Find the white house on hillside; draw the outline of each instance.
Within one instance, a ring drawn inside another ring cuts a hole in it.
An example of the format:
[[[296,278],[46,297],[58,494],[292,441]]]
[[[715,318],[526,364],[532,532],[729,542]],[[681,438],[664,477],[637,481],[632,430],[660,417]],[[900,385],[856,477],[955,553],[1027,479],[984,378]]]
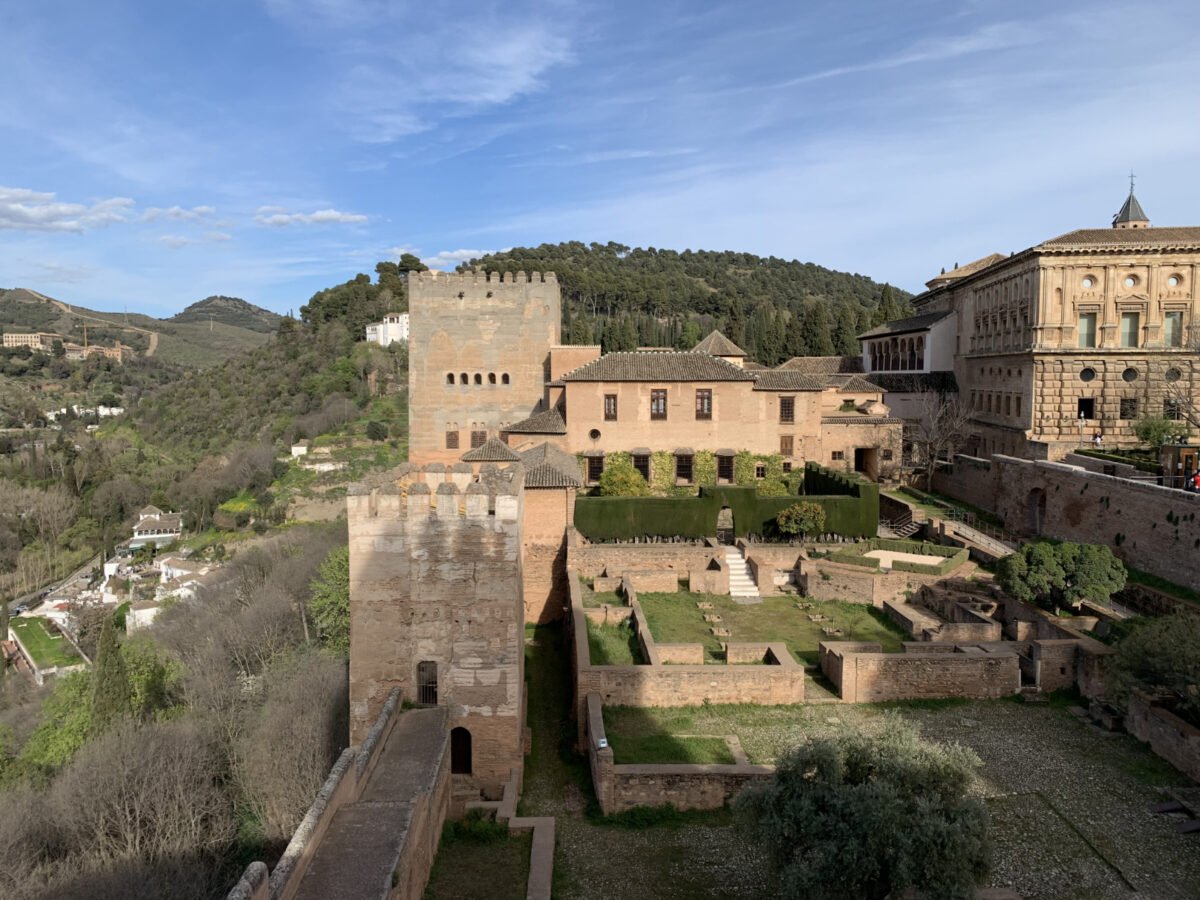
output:
[[[367,324],[366,329],[366,340],[386,347],[392,343],[400,341],[407,342],[409,338],[409,313],[393,313],[384,316],[381,322]]]
[[[129,548],[136,549],[153,542],[156,546],[163,546],[182,536],[181,515],[177,513],[166,513],[154,506],[148,506],[139,511],[139,521],[134,526],[133,537],[129,544]]]

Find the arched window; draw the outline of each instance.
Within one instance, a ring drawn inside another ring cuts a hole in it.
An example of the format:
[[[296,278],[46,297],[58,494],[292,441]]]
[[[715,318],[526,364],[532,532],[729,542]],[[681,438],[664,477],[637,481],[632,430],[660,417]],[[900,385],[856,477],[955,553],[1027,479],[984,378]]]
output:
[[[464,774],[468,775],[472,773],[472,738],[470,732],[465,728],[460,726],[451,730],[451,774]]]
[[[468,384],[468,376],[465,372],[460,374],[460,384],[464,385]]]
[[[501,378],[502,384],[507,385],[510,383],[510,378],[508,373],[503,373]]]
[[[425,706],[436,706],[438,685],[437,676],[437,663],[433,661],[423,661],[418,663],[417,670],[417,694],[418,703]]]
[[[496,384],[496,377],[495,373],[488,373],[488,382],[491,386]]]
[[[480,373],[475,373],[474,377],[474,381],[475,385],[482,385],[482,377]]]
[[[446,380],[447,385],[454,385],[455,381],[454,374],[452,373],[447,373]]]

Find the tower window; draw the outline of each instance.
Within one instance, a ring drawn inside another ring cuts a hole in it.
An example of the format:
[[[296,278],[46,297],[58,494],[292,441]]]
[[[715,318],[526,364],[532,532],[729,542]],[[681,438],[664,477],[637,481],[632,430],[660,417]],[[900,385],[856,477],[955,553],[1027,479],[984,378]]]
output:
[[[453,373],[447,373],[446,378],[446,383],[449,385],[455,385],[455,380]]]
[[[465,385],[469,382],[467,373],[460,373],[460,384]]]
[[[459,449],[459,432],[456,430],[447,430],[445,433],[445,439],[446,449]]]
[[[486,430],[472,430],[470,440],[472,449],[480,447],[486,442],[487,436]]]
[[[482,377],[480,373],[475,373],[474,378],[474,385],[482,385]]]
[[[495,373],[488,373],[488,381],[489,385],[495,385],[497,382]]]
[[[424,706],[436,706],[438,701],[438,690],[437,663],[433,661],[423,661],[418,663],[417,670],[417,697],[418,703]]]
[[[501,377],[502,384],[507,385],[510,383],[510,378],[508,373],[504,373]]]

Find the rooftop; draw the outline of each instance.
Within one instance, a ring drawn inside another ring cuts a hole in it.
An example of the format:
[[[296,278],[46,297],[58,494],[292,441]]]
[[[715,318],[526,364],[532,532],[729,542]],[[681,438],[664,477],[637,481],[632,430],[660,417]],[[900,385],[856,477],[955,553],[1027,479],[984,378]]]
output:
[[[575,456],[550,443],[544,443],[520,454],[521,460],[525,467],[524,487],[529,488],[581,487],[583,483],[579,468],[579,463]]]
[[[718,357],[725,357],[732,356],[743,357],[747,354],[718,330],[714,330],[693,348],[691,352],[699,352]]]
[[[465,462],[515,462],[521,459],[519,454],[497,438],[488,438],[481,446],[467,451],[461,455],[460,459]]]
[[[863,371],[862,360],[860,356],[814,356],[810,357],[793,357],[776,368],[782,370],[800,372],[815,375],[828,375],[846,373],[859,373]]]
[[[881,324],[858,336],[860,340],[864,339],[911,333],[923,331],[945,318],[954,314],[948,310],[942,310]]]
[[[523,434],[566,434],[566,424],[556,407],[536,414],[526,419],[511,425],[502,430],[508,433]]]
[[[756,376],[729,362],[704,352],[694,350],[685,352],[616,352],[607,354],[561,376],[564,382],[584,382],[689,381],[704,382],[727,381],[754,381]]]

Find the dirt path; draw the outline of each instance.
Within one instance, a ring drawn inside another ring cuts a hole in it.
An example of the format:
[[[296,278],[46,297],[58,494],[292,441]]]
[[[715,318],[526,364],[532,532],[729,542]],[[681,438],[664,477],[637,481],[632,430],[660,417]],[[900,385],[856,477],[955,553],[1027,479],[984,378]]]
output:
[[[82,313],[74,309],[70,305],[46,296],[32,290],[26,289],[28,293],[52,304],[70,316],[96,322],[128,332],[134,332],[149,335],[149,346],[144,356],[148,357],[153,356],[157,348],[159,334],[148,329],[121,323]]]

